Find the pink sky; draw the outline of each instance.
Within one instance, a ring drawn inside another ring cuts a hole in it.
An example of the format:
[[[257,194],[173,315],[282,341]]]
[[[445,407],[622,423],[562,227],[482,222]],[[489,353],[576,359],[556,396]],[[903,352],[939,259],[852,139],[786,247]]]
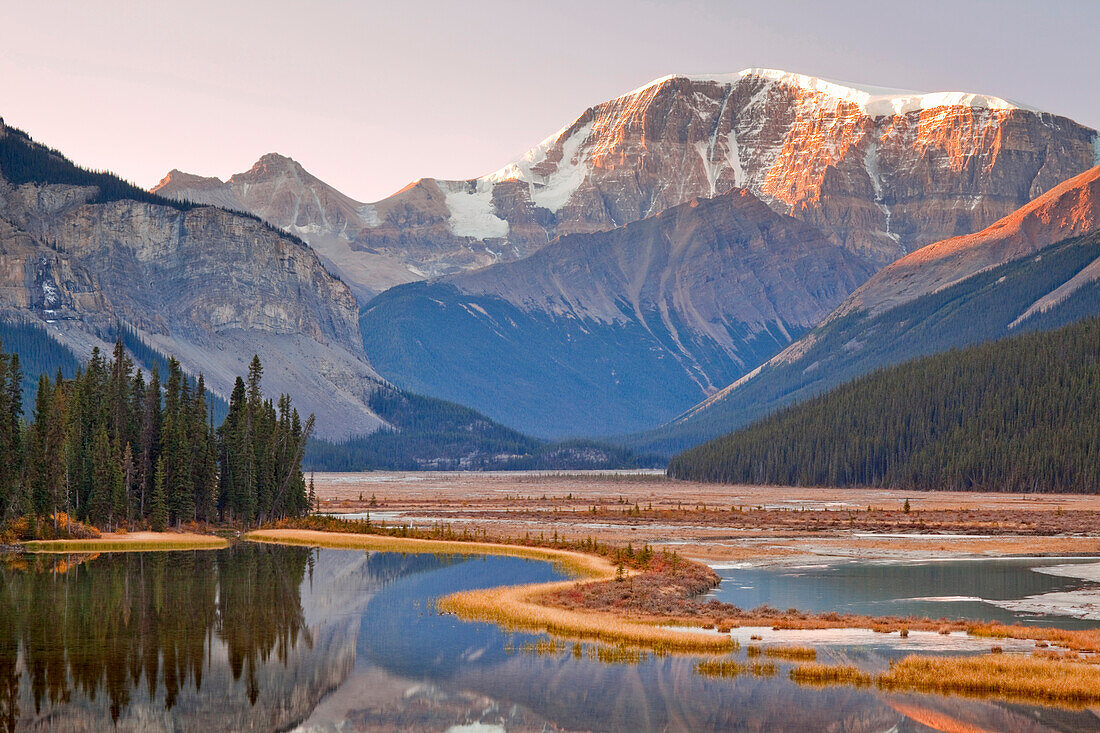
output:
[[[108,168],[147,188],[171,168],[223,178],[248,168],[263,152],[282,152],[357,200],[376,201],[418,177],[470,178],[498,168],[591,106],[668,73],[722,73],[759,65],[867,84],[933,91],[974,91],[1015,99],[1096,127],[1100,124],[1096,71],[1100,57],[1093,37],[1100,24],[1100,4],[1092,0],[915,2],[904,5],[878,1],[790,2],[626,2],[621,0],[461,2],[276,2],[38,2],[7,3],[0,16],[0,116],[87,167]]]

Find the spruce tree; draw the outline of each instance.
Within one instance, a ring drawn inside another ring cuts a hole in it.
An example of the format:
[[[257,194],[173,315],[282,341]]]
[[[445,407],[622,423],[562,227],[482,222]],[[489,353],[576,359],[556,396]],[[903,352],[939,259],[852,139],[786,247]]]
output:
[[[166,462],[162,455],[155,466],[155,476],[149,504],[149,517],[152,531],[164,531],[168,523],[168,512],[165,486]]]
[[[106,423],[101,423],[97,429],[93,440],[91,460],[92,464],[92,488],[88,501],[87,518],[93,525],[102,526],[108,524],[111,517],[111,508],[118,465],[109,440]]]

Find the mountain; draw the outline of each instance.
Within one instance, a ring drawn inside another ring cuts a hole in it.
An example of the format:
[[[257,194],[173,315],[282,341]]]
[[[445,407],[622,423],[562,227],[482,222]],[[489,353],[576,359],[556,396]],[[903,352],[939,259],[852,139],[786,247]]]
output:
[[[991,96],[956,92],[925,93],[852,85],[769,69],[748,69],[738,73],[713,76],[668,76],[592,108],[505,167],[479,178],[457,181],[420,178],[382,201],[361,205],[316,180],[289,159],[268,154],[252,170],[224,182],[173,172],[154,190],[167,196],[245,209],[300,235],[318,249],[362,297],[410,280],[446,275],[525,257],[559,236],[612,229],[694,200],[745,187],[777,212],[794,216],[822,230],[832,241],[882,266],[926,244],[982,229],[1062,181],[1091,167],[1100,155],[1096,132],[1064,118]]]
[[[963,93],[923,93],[849,85],[776,70],[748,69],[736,74],[712,76],[668,76],[594,107],[515,161],[494,173],[468,181],[419,180],[374,206],[380,223],[360,233],[362,241],[384,243],[397,234],[422,246],[449,248],[460,242],[481,243],[490,258],[518,257],[534,251],[558,235],[604,230],[638,220],[698,197],[709,197],[743,186],[781,213],[791,214],[826,231],[834,241],[883,264],[930,242],[983,228],[1062,181],[1094,165],[1097,133],[1072,121],[994,97]]]
[[[664,427],[623,440],[626,445],[669,454],[731,431],[784,406],[802,400],[875,369],[919,356],[1032,330],[1049,329],[1100,313],[1100,166],[1071,179],[974,236],[950,239],[914,252],[873,276],[820,325],[765,364]]]
[[[746,189],[734,189],[710,199],[696,199],[646,219],[607,231],[563,236],[524,259],[442,279],[396,287],[372,300],[360,313],[365,350],[378,370],[404,388],[467,404],[519,430],[554,437],[632,430],[668,419],[783,348],[791,339],[814,325],[875,270],[875,266],[796,218],[778,214]]]
[[[296,160],[273,153],[261,157],[249,171],[234,175],[224,182],[217,178],[196,176],[172,169],[151,192],[176,200],[205,204],[254,214],[273,226],[304,238],[329,265],[330,269],[351,286],[359,298],[366,299],[393,285],[422,278],[423,274],[402,263],[400,259],[353,245],[356,234],[375,219],[370,205],[357,202],[310,174]]]
[[[335,437],[372,432],[384,423],[368,406],[369,395],[385,385],[363,357],[354,294],[324,269],[312,248],[253,217],[213,207],[177,203],[137,189],[111,175],[85,171],[22,132],[0,124],[0,317],[7,321],[39,324],[83,361],[95,345],[109,352],[108,341],[123,327],[152,350],[176,356],[187,371],[204,374],[211,391],[226,396],[254,353],[264,362],[267,391],[291,393],[300,411],[318,414],[318,434]]]
[[[237,376],[245,374],[252,354],[261,356],[265,392],[290,394],[300,411],[317,413],[317,439],[309,450],[346,467],[530,467],[615,468],[654,462],[623,449],[587,443],[551,445],[496,424],[470,409],[399,391],[379,377],[363,356],[354,296],[344,284],[325,270],[316,253],[305,243],[250,214],[169,199],[137,188],[110,174],[87,171],[0,121],[0,331],[5,349],[20,354],[24,375],[24,409],[33,410],[33,387],[40,374],[71,376],[95,346],[108,353],[119,337],[134,360],[145,371],[157,364],[165,375],[167,356],[176,356],[188,373],[205,375],[213,411],[224,415],[225,401]]]
[[[380,390],[373,394],[370,407],[392,427],[342,441],[310,441],[303,463],[307,470],[334,471],[399,470],[508,470],[653,468],[663,465],[663,459],[653,455],[639,456],[626,449],[585,440],[552,443],[535,439],[488,419],[482,414],[457,404],[397,390]]]
[[[865,311],[871,316],[946,287],[998,264],[1030,255],[1051,244],[1073,236],[1090,233],[1100,228],[1100,165],[1067,181],[980,232],[941,241],[913,253],[880,272],[857,290],[838,312],[837,316],[856,311]]]
[[[1095,493],[1100,490],[1100,359],[1100,316],[1049,332],[1033,333],[926,357],[870,374],[724,437],[689,450],[670,461],[668,474],[681,479],[759,484],[886,487],[925,490],[989,490],[1019,492]]]

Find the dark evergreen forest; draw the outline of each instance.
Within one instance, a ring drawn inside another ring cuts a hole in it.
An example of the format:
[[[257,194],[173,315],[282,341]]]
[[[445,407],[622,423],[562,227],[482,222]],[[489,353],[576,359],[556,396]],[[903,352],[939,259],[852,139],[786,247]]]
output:
[[[1047,247],[1034,256],[1010,261],[949,286],[873,316],[858,312],[831,320],[815,328],[800,359],[766,365],[760,374],[727,396],[683,421],[673,422],[647,432],[613,441],[628,447],[671,455],[746,426],[786,406],[800,403],[874,370],[954,348],[963,348],[1025,332],[1050,330],[1100,314],[1100,281],[1087,282],[1067,298],[1009,328],[1030,305],[1072,278],[1100,256],[1100,231],[1086,236],[1068,239]]]
[[[911,488],[921,490],[977,490],[1019,492],[1100,493],[1100,318],[1095,317],[1054,331],[1028,334],[922,358],[864,376],[795,407],[788,408],[743,429],[680,454],[669,463],[668,475],[684,479],[719,482],[804,486],[815,485]]]
[[[38,380],[33,409],[25,415],[22,393],[22,367],[17,354],[0,354],[0,456],[0,519],[22,520],[23,529],[51,525],[55,534],[72,519],[108,529],[146,527],[157,529],[193,522],[231,521],[248,524],[303,514],[310,503],[299,464],[314,421],[312,416],[303,423],[286,394],[273,401],[262,396],[261,384],[263,367],[254,356],[246,380],[238,377],[224,422],[215,430],[203,376],[192,380],[171,357],[163,380],[155,361],[148,378],[133,366],[120,337],[109,360],[96,349],[88,363],[67,377],[61,369],[53,379],[44,373]]]

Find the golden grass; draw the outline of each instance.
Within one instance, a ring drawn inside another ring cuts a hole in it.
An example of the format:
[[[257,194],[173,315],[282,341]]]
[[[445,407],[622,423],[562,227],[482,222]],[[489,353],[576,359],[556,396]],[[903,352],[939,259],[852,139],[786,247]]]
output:
[[[1100,667],[1080,662],[1001,654],[956,658],[909,656],[891,665],[889,670],[876,678],[876,684],[885,689],[1002,697],[1012,699],[1083,704],[1100,702]]]
[[[632,644],[660,651],[697,652],[721,652],[736,649],[736,642],[725,634],[704,634],[680,631],[668,625],[696,626],[709,623],[726,630],[733,625],[765,625],[777,629],[864,628],[885,633],[897,631],[906,637],[910,629],[943,633],[963,630],[973,636],[1041,641],[1076,651],[1100,652],[1100,630],[1076,630],[907,618],[902,619],[830,614],[765,614],[749,611],[737,616],[712,619],[705,617],[646,616],[629,618],[615,612],[553,607],[542,602],[542,596],[574,588],[576,581],[572,581],[466,591],[438,600],[437,608],[465,619],[492,622],[511,629],[548,633],[571,639],[600,641],[612,644]],[[253,541],[381,551],[508,555],[552,562],[582,578],[599,581],[615,579],[617,566],[605,558],[576,551],[488,542],[461,542],[289,529],[251,531],[245,538]],[[816,659],[816,654],[807,647],[769,647],[767,651],[749,647],[748,654],[800,661]]]
[[[1031,640],[1050,643],[1075,651],[1094,652],[1100,651],[1100,629],[1063,629],[1047,627],[1032,627],[1015,624],[1016,625],[994,624],[973,624],[967,627],[967,632],[973,636],[992,638],[1008,638],[1022,640]]]
[[[726,652],[735,648],[734,640],[724,635],[694,633],[661,627],[655,624],[629,620],[611,613],[571,610],[549,607],[538,602],[539,596],[573,587],[576,580],[501,587],[456,593],[438,600],[436,606],[441,612],[450,613],[466,620],[490,622],[509,629],[548,633],[563,638],[598,641],[615,645],[626,644],[662,651],[695,652]],[[309,530],[262,530],[246,534],[246,540],[347,549],[385,551],[505,555],[553,562],[582,577],[597,580],[615,579],[618,567],[604,558],[572,551],[483,542],[456,542],[321,532]]]
[[[725,652],[733,650],[737,644],[730,636],[687,632],[643,622],[634,621],[606,612],[578,611],[545,606],[538,601],[541,595],[570,588],[577,581],[560,582],[504,587],[461,592],[440,599],[436,605],[440,611],[454,614],[466,620],[492,622],[509,629],[542,632],[566,638],[598,641],[611,644],[628,644],[660,651],[693,652]]]
[[[636,665],[646,661],[650,658],[649,653],[624,644],[614,646],[596,645],[588,647],[588,659],[595,659],[604,664],[629,664]]]
[[[698,674],[710,677],[732,678],[746,674],[751,674],[755,676],[773,676],[776,672],[776,665],[770,662],[759,662],[741,663],[734,660],[706,660],[695,664],[694,670]]]
[[[503,555],[551,562],[563,569],[584,578],[605,579],[614,577],[617,567],[602,557],[564,550],[486,542],[432,540],[374,535],[291,529],[269,529],[249,532],[243,538],[251,541],[341,549],[361,549],[370,551],[469,555],[474,554]]]
[[[873,680],[871,675],[852,665],[832,665],[816,663],[805,663],[792,668],[789,673],[790,679],[800,684],[815,685],[844,685],[865,686],[871,684]]]
[[[762,651],[764,656],[779,659],[790,661],[815,661],[817,654],[816,649],[804,646],[766,646]]]
[[[1100,665],[1073,660],[1019,655],[989,654],[969,657],[932,657],[911,655],[891,664],[889,670],[874,676],[848,665],[803,664],[791,670],[790,679],[801,684],[874,684],[883,690],[946,694],[1046,703],[1093,704],[1100,702]]]
[[[67,540],[43,540],[26,542],[23,546],[27,552],[40,553],[109,552],[166,551],[202,549],[221,549],[229,546],[229,541],[218,536],[188,533],[154,532],[136,532],[127,534],[115,535],[105,534],[97,539]]]

